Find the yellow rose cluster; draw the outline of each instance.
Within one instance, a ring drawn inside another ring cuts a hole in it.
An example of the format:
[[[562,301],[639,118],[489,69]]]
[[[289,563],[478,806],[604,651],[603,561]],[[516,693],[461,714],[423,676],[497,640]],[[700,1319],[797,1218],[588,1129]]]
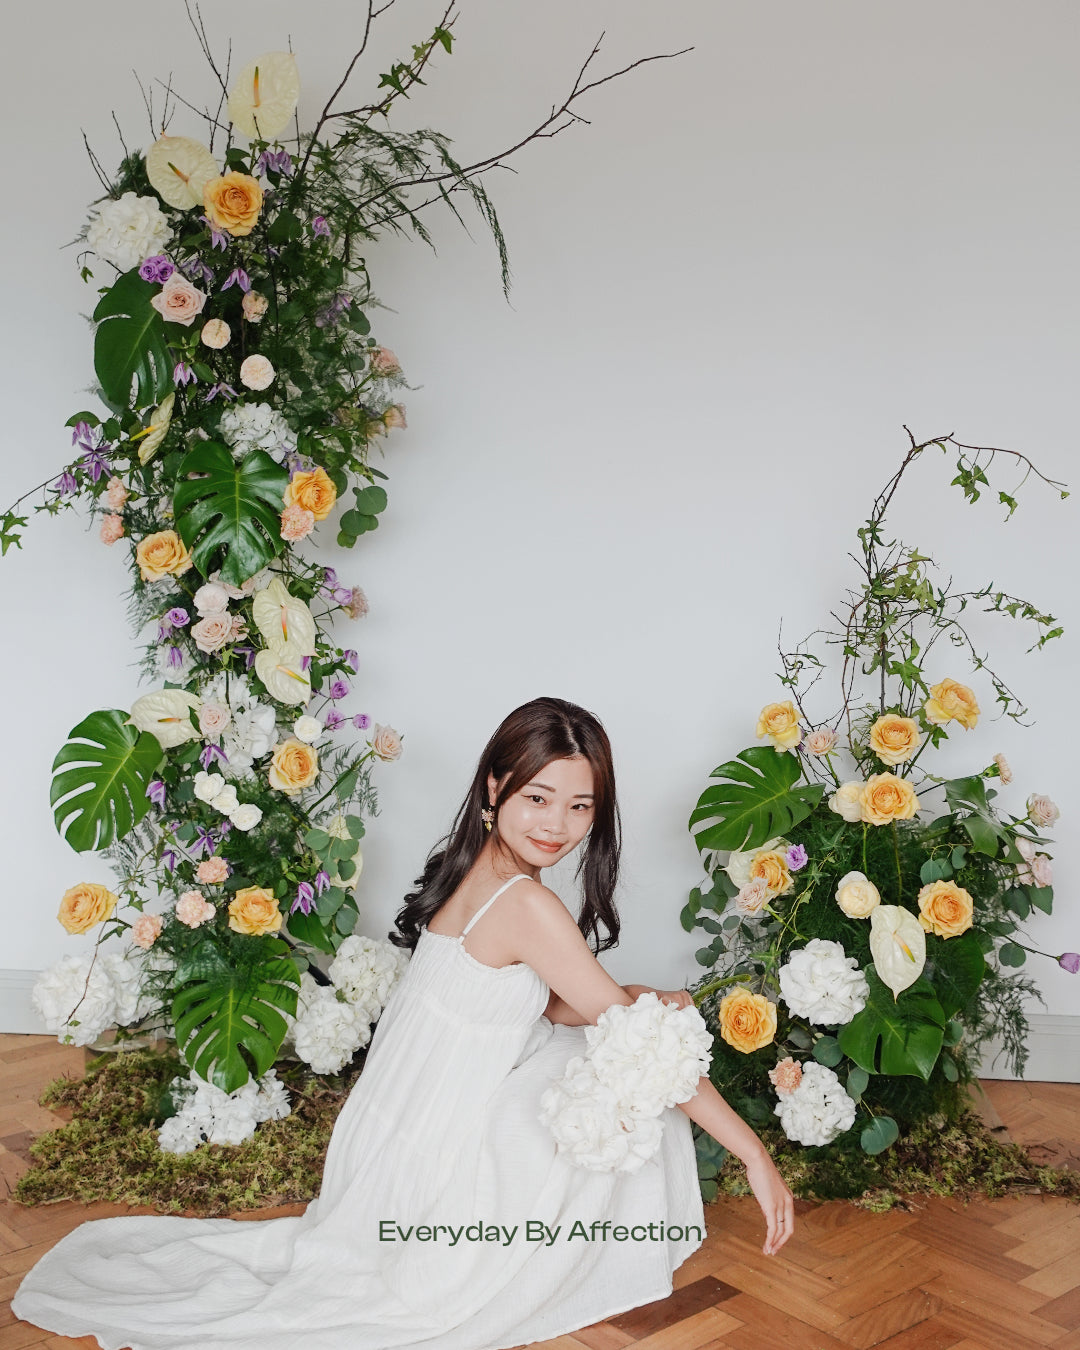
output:
[[[145,536],[136,547],[136,556],[143,582],[151,582],[186,573],[193,565],[193,557],[175,530],[165,530]]]
[[[719,1007],[720,1032],[723,1039],[741,1053],[751,1053],[773,1042],[777,1026],[777,1006],[762,995],[753,993],[745,989],[736,989],[725,996]]]
[[[322,521],[328,517],[336,502],[337,491],[332,481],[323,468],[317,467],[311,471],[299,471],[294,474],[285,490],[284,501],[286,506],[296,505],[312,512],[316,521]]]
[[[879,760],[891,767],[911,759],[918,750],[920,741],[920,730],[917,722],[913,719],[890,713],[879,717],[872,726],[869,738],[870,747]]]
[[[864,782],[852,781],[842,784],[829,800],[829,807],[849,823],[863,822],[880,826],[889,824],[894,820],[912,819],[920,808],[920,802],[910,782],[888,772],[872,775]]]
[[[750,866],[750,881],[760,878],[764,882],[767,889],[767,898],[771,899],[791,892],[795,885],[788,866],[785,853],[777,850],[763,850],[756,854]]]

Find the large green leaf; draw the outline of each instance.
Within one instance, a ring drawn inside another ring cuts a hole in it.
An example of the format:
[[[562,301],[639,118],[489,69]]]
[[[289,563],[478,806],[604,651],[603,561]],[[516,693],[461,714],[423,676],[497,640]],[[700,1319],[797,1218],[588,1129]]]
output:
[[[696,841],[700,850],[735,850],[758,847],[771,838],[783,835],[808,816],[819,801],[824,790],[821,785],[797,784],[802,771],[797,757],[770,747],[757,746],[743,750],[736,759],[722,764],[709,777],[729,780],[704,790],[690,818],[690,829],[703,822],[710,822],[696,832]]]
[[[948,780],[943,784],[947,801],[954,813],[968,812],[960,816],[959,823],[971,839],[971,846],[975,851],[992,857],[997,855],[1000,846],[1007,846],[1010,838],[995,813],[991,803],[996,794],[993,790],[988,789],[985,780],[978,776]]]
[[[845,1055],[870,1074],[917,1076],[928,1080],[939,1055],[947,1020],[930,984],[922,977],[894,1001],[892,993],[870,966],[864,969],[870,988],[870,997],[863,1009],[838,1032],[837,1039]]]
[[[97,304],[93,317],[98,324],[95,336],[95,369],[107,403],[115,410],[147,407],[158,402],[173,389],[173,363],[167,344],[163,318],[149,303],[158,288],[152,283],[145,281],[134,270],[122,275]]]
[[[129,725],[129,713],[119,710],[95,711],[70,731],[68,740],[54,758],[50,798],[58,831],[79,852],[103,849],[128,833],[146,814],[152,804],[145,793],[165,754],[155,736]]]
[[[192,550],[196,568],[204,576],[220,565],[222,580],[238,586],[268,563],[284,546],[280,536],[283,496],[289,474],[262,450],[252,450],[237,464],[227,446],[207,440],[190,451],[179,465],[174,496],[175,524],[186,546]]]
[[[295,1015],[299,974],[286,943],[277,938],[250,938],[249,955],[258,958],[239,966],[231,964],[226,953],[212,940],[204,940],[177,966],[176,979],[178,987],[172,1005],[177,1044],[187,1064],[203,1077],[230,1093],[252,1078],[261,1076],[272,1066],[288,1027],[284,1014]]]
[[[970,931],[957,937],[945,938],[928,938],[927,947],[928,963],[925,973],[929,978],[947,1020],[965,1008],[975,993],[986,971],[986,962],[978,938]]]

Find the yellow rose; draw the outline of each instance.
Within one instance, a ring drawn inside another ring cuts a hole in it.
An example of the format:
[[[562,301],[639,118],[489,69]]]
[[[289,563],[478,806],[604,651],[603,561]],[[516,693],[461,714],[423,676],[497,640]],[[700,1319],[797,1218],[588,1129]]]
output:
[[[767,736],[778,749],[786,749],[796,744],[801,736],[797,711],[791,701],[767,704],[761,711],[756,728],[756,737]]]
[[[790,892],[795,886],[788,867],[785,854],[779,851],[762,851],[755,856],[750,867],[750,881],[760,878],[764,881],[767,888],[767,900]]]
[[[980,711],[973,690],[948,678],[930,688],[930,696],[924,704],[924,711],[928,721],[942,725],[954,719],[967,729],[972,729],[976,724]]]
[[[203,190],[203,199],[207,216],[213,226],[234,236],[245,236],[249,234],[258,219],[263,201],[263,191],[258,181],[249,175],[233,171],[207,181]]]
[[[919,800],[909,782],[890,773],[881,773],[869,777],[861,790],[859,801],[862,821],[876,825],[885,825],[896,819],[911,819],[920,808]]]
[[[165,530],[144,537],[136,547],[136,556],[142,579],[147,582],[157,581],[169,575],[181,575],[193,566],[192,556],[174,530]]]
[[[67,932],[74,934],[82,933],[111,916],[118,902],[118,897],[102,885],[95,883],[79,883],[64,892],[58,914],[58,919]]]
[[[721,1035],[724,1040],[742,1053],[750,1053],[769,1044],[774,1039],[777,1023],[777,1006],[762,995],[752,993],[744,989],[736,989],[726,995],[721,1002],[719,1011]]]
[[[922,887],[918,895],[919,921],[923,929],[944,938],[960,935],[971,927],[973,922],[973,901],[969,892],[952,881],[939,880]]]
[[[310,510],[318,521],[324,520],[330,513],[336,501],[337,490],[324,469],[318,467],[311,471],[299,471],[294,474],[284,493],[284,505],[297,505],[306,510]]]
[[[297,792],[315,782],[319,771],[317,750],[293,736],[277,745],[274,751],[268,775],[270,786],[290,794]]]
[[[869,739],[870,747],[880,760],[886,764],[892,766],[910,759],[919,748],[920,734],[918,723],[913,719],[890,713],[879,717],[872,726]]]
[[[283,917],[278,907],[278,901],[271,891],[255,886],[239,889],[228,907],[229,917],[229,928],[244,935],[257,936],[275,932],[281,927]]]

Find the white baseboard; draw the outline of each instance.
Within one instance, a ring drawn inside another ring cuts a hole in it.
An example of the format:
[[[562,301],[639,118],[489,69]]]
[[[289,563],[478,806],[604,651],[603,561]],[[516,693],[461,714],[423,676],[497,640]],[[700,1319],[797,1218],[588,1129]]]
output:
[[[1080,1082],[1080,1015],[1029,1015],[1030,1033],[1029,1056],[1025,1072],[1027,1081]],[[30,970],[0,970],[0,1033],[46,1034],[46,1029],[31,1004],[30,994],[39,972]],[[1003,1056],[999,1058],[996,1066],[992,1063],[998,1047],[992,1044],[983,1056],[982,1078],[1009,1079],[1015,1077],[1008,1069]]]

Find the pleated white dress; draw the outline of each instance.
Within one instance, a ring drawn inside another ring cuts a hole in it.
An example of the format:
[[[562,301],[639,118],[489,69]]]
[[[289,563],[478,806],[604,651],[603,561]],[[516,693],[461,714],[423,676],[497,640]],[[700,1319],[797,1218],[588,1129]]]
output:
[[[677,1107],[664,1110],[661,1149],[635,1173],[589,1172],[559,1156],[549,1130],[538,1121],[541,1094],[586,1047],[584,1028],[553,1025],[543,1015],[550,987],[525,963],[496,968],[478,961],[463,947],[466,934],[515,877],[486,902],[459,938],[424,930],[376,1027],[363,1071],[338,1117],[329,1145],[321,1191],[302,1216],[257,1221],[144,1215],[87,1221],[55,1245],[24,1277],[11,1306],[18,1317],[61,1335],[94,1335],[105,1350],[295,1350],[299,1342],[318,1350],[499,1350],[557,1336],[671,1293],[673,1271],[700,1245],[705,1229],[690,1121]],[[615,1240],[615,1224],[639,1236]],[[543,1223],[556,1237],[533,1241]]]

